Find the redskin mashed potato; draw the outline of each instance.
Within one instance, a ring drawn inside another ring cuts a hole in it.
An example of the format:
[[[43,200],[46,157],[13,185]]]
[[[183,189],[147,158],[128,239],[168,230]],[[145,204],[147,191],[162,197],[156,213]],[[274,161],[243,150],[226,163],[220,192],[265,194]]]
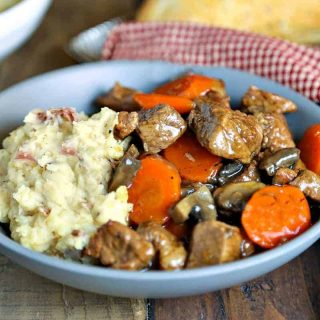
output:
[[[53,109],[48,111],[34,110],[27,115],[24,120],[24,125],[13,131],[3,142],[3,147],[0,151],[0,222],[9,222],[13,238],[24,246],[37,251],[60,255],[69,250],[75,249],[80,250],[87,244],[91,234],[95,232],[97,228],[111,219],[126,224],[129,211],[133,208],[127,201],[128,196],[126,187],[120,187],[114,192],[108,193],[107,186],[112,173],[111,162],[122,157],[128,145],[128,139],[121,141],[114,139],[113,129],[117,121],[117,113],[107,108],[103,108],[100,112],[89,117],[83,114],[77,114],[73,108]]]

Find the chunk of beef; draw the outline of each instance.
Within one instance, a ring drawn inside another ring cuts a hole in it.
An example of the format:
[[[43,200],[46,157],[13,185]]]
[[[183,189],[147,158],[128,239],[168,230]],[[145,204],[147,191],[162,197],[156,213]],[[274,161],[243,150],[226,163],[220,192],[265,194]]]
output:
[[[223,263],[235,260],[240,258],[242,238],[239,228],[228,225],[218,221],[211,220],[198,223],[193,230],[189,252],[189,255],[187,263],[187,268],[193,268]]]
[[[132,112],[120,111],[118,115],[118,122],[115,127],[115,136],[121,139],[123,139],[130,135],[137,127],[138,125],[138,121],[139,117],[137,112]]]
[[[218,107],[230,109],[231,108],[230,103],[230,97],[224,94],[225,95],[220,95],[222,94],[216,91],[210,90],[205,94],[205,95],[201,97],[201,100],[206,102],[207,103],[213,103],[216,108]]]
[[[137,232],[122,224],[114,221],[109,221],[109,222],[100,227],[94,236],[90,240],[89,244],[85,250],[85,254],[91,256],[100,260],[102,264],[116,269],[139,270],[148,267],[151,263],[155,253],[153,246],[150,242],[146,240],[140,235]]]
[[[298,175],[290,184],[291,185],[298,187],[305,195],[316,201],[320,201],[320,176],[313,172],[309,170],[302,170]]]
[[[249,163],[252,159],[260,150],[262,139],[262,130],[255,116],[247,115],[239,111],[234,111],[223,106],[218,102],[211,99],[201,97],[195,100],[196,106],[190,113],[188,121],[190,126],[195,133],[200,144],[212,153],[228,159],[238,160],[244,163]]]
[[[185,120],[181,116],[175,109],[168,105],[161,104],[151,109],[145,110],[141,110],[139,113],[139,121],[138,126],[136,131],[142,140],[144,149],[147,153],[154,154],[166,148],[175,142],[185,131],[187,127]]]
[[[251,181],[260,182],[260,174],[257,166],[258,166],[257,162],[256,160],[252,160],[250,164],[246,166],[246,167],[240,176],[238,176],[234,179],[232,181],[233,183],[242,182],[249,182]]]
[[[108,92],[104,95],[97,98],[96,102],[98,106],[103,107],[108,107],[118,112],[123,111],[137,111],[141,109],[139,105],[135,101],[133,98],[134,94],[139,93],[139,91],[129,88],[123,87],[120,83],[116,82],[113,88]]]
[[[297,177],[298,174],[297,171],[293,170],[289,168],[279,168],[273,177],[272,184],[277,185],[286,185],[288,184]]]
[[[268,149],[273,153],[281,149],[295,147],[295,144],[285,118],[283,114],[267,113],[258,113],[254,115],[263,129],[263,134],[262,149]]]
[[[185,249],[182,243],[178,241],[176,237],[171,233],[162,227],[161,225],[154,222],[147,222],[139,225],[137,232],[146,240],[152,243],[155,249],[159,254],[159,265],[160,269],[165,270],[171,270],[180,269],[184,267],[185,262],[187,254]]]
[[[297,106],[291,101],[275,94],[265,91],[261,90],[254,86],[251,86],[248,90],[243,97],[242,102],[242,111],[248,113],[266,112],[269,113],[281,113],[294,112],[297,110]]]

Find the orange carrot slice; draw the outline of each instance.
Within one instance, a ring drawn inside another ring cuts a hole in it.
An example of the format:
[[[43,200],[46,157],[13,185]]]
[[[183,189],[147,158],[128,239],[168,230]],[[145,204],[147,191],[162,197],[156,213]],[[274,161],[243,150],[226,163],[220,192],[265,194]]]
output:
[[[165,158],[176,166],[180,174],[183,179],[192,182],[201,182],[205,183],[210,181],[217,173],[222,166],[220,157],[212,154],[200,145],[194,134],[188,131],[174,143],[166,149],[165,149],[163,154]]]
[[[248,202],[242,214],[241,221],[244,228],[249,238],[255,243],[261,247],[266,248],[272,248],[279,245],[288,240],[298,235],[307,229],[310,225],[311,218],[308,203],[303,193],[298,188],[291,186],[268,186],[255,193]]]
[[[159,104],[167,104],[174,108],[175,109],[181,114],[189,113],[192,109],[194,106],[194,102],[189,99],[182,97],[178,97],[166,95],[154,94],[155,93],[147,94],[141,94],[139,93],[134,95],[134,100],[144,109],[150,109],[154,107]]]
[[[320,124],[315,124],[307,129],[303,136],[303,137],[298,146],[301,151],[300,157],[308,169],[315,172],[315,173],[320,174]]]
[[[130,220],[137,224],[149,221],[154,221],[161,224],[165,223],[169,219],[168,210],[173,204],[179,200],[180,196],[180,189],[181,179],[177,170],[174,166],[160,156],[147,156],[141,160],[141,166],[129,189],[128,188],[129,197],[128,201],[133,204],[133,210],[130,214]]]
[[[176,96],[184,97],[192,100],[193,99],[205,93],[209,90],[213,90],[217,91],[223,95],[225,95],[225,89],[223,81],[214,78],[210,78],[202,75],[194,74],[189,74],[175,80],[165,84],[154,91],[155,93]]]

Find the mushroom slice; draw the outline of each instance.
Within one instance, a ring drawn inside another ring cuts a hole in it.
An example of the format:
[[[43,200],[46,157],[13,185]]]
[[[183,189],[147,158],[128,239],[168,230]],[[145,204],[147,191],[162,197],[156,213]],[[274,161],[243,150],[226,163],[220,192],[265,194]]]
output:
[[[182,223],[188,219],[190,214],[195,207],[200,208],[197,212],[200,217],[200,220],[216,220],[216,210],[213,198],[209,189],[204,185],[196,191],[182,199],[174,208],[171,213],[171,217],[176,224]]]
[[[131,144],[129,148],[127,150],[124,156],[125,157],[131,157],[135,159],[139,157],[140,154],[138,149],[137,148],[134,144]]]
[[[139,169],[141,165],[141,161],[137,159],[135,159],[136,151],[138,152],[135,146],[133,147],[131,146],[128,150],[126,154],[121,160],[114,172],[112,179],[109,186],[109,192],[114,191],[120,186],[124,186],[129,187],[131,184]]]
[[[212,220],[198,223],[193,230],[189,252],[190,252],[187,263],[187,268],[193,268],[223,263],[239,259],[241,255],[241,249],[242,237],[239,228],[217,221]]]
[[[221,186],[232,180],[240,175],[243,171],[245,167],[241,162],[237,161],[234,162],[230,163],[229,163],[223,166],[220,170],[218,174],[218,181]]]
[[[296,148],[285,148],[263,158],[259,165],[259,168],[265,170],[269,176],[273,176],[279,168],[287,168],[293,165],[299,160],[300,154],[300,150]]]
[[[215,202],[221,214],[227,216],[227,218],[233,218],[236,212],[237,216],[241,213],[244,207],[251,196],[257,191],[266,186],[260,182],[251,181],[249,182],[231,183],[224,186],[216,190],[215,194]]]
[[[211,193],[215,188],[216,187],[212,184],[206,183],[205,184],[200,182],[195,182],[193,183],[192,183],[185,185],[181,187],[181,198],[183,198],[193,193],[203,186],[206,186],[209,190]]]

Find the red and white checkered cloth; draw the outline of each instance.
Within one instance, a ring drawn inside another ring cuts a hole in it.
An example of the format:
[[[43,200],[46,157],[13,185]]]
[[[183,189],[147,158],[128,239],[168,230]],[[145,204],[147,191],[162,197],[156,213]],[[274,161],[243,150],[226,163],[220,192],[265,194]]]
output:
[[[173,22],[146,22],[144,23],[124,23],[114,28],[108,36],[103,49],[102,58],[107,59],[158,60],[164,60],[182,64],[214,65],[230,67],[248,71],[261,76],[266,77],[288,86],[317,102],[320,102],[320,50],[313,48],[309,48],[304,46],[273,38],[251,33],[202,25],[193,23]]]

